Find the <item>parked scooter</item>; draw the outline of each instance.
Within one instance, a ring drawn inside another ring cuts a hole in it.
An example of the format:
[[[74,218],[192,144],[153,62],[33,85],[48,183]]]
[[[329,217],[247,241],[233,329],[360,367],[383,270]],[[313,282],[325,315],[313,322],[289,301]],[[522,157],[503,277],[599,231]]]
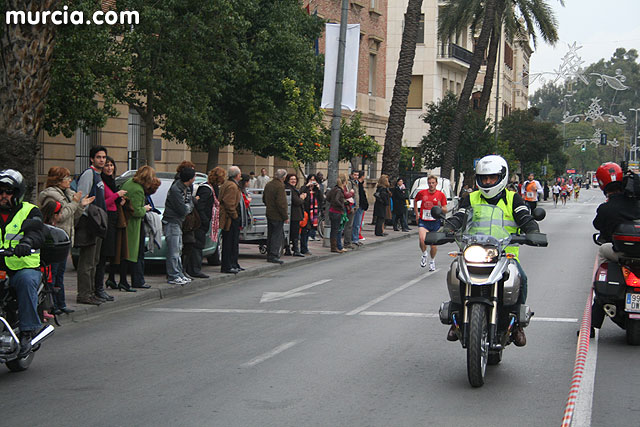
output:
[[[54,327],[44,321],[55,319],[55,315],[46,320],[45,315],[52,307],[52,290],[44,273],[38,289],[38,313],[45,326],[31,339],[31,351],[22,357],[18,357],[20,350],[18,304],[15,290],[9,284],[9,276],[4,268],[4,258],[13,256],[13,248],[0,249],[0,363],[4,363],[10,371],[17,372],[27,370],[34,358],[34,354],[40,347],[43,341],[49,337],[54,331]],[[71,244],[68,236],[63,230],[49,225],[45,225],[45,241],[40,253],[41,265],[44,269],[52,263],[66,261]]]
[[[626,331],[626,342],[631,345],[640,345],[640,220],[633,223],[620,224],[612,235],[614,251],[619,253],[618,262],[606,261],[599,265],[594,278],[593,286],[595,294],[592,316],[592,326],[599,329],[606,315],[616,324]],[[593,240],[598,245],[602,244],[598,239],[600,234],[593,234]]]
[[[487,365],[497,365],[501,361],[504,348],[514,340],[513,333],[517,326],[526,327],[534,314],[526,304],[518,304],[521,284],[521,277],[512,254],[505,252],[506,247],[516,245],[547,246],[546,234],[518,235],[509,233],[504,226],[503,211],[499,207],[481,204],[467,210],[463,225],[457,233],[429,232],[424,242],[428,245],[439,245],[456,241],[459,251],[449,253],[454,259],[447,275],[448,290],[451,300],[442,303],[439,311],[441,323],[455,326],[457,335],[463,348],[467,349],[467,368],[468,380],[473,387],[479,387],[484,384]],[[435,206],[431,211],[433,218],[440,218],[447,222],[440,207]],[[542,220],[546,214],[542,208],[536,208],[533,213],[535,220]]]

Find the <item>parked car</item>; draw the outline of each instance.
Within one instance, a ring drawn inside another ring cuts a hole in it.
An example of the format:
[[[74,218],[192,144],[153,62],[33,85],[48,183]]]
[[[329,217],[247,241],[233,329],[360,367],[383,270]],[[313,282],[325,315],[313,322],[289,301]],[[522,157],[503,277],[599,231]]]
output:
[[[156,176],[162,182],[155,194],[151,196],[156,209],[162,214],[164,212],[166,197],[175,177],[175,173],[171,172],[156,172]],[[220,254],[216,249],[221,246],[220,239],[221,237],[219,232],[218,242],[211,241],[207,232],[203,257],[207,259],[210,265],[215,263],[217,257],[220,261]],[[156,247],[153,252],[145,252],[145,263],[166,263],[166,248],[163,235],[162,240],[162,244],[160,248]],[[128,170],[121,175],[116,179],[116,183],[119,187],[128,179],[135,175],[136,170]],[[207,182],[207,175],[197,172],[194,183],[194,195],[199,185]],[[75,247],[72,251],[72,259],[74,267],[76,268],[79,251]]]
[[[454,194],[452,184],[450,180],[445,178],[438,178],[437,190],[442,191],[446,197],[447,201],[447,217],[453,215],[458,208],[459,204],[459,197]],[[414,210],[414,200],[419,191],[428,189],[428,177],[420,177],[413,182],[410,195],[408,214],[408,221],[412,224],[416,224],[416,220]],[[417,207],[420,208],[420,203]]]

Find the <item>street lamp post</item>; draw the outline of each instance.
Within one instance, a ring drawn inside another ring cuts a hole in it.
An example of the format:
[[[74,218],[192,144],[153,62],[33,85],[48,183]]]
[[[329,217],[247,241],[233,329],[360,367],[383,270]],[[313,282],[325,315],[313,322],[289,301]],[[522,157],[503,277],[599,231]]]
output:
[[[634,133],[633,154],[633,162],[637,162],[637,151],[638,127],[638,114],[639,108],[630,108],[629,111],[634,111],[635,113],[635,122]]]

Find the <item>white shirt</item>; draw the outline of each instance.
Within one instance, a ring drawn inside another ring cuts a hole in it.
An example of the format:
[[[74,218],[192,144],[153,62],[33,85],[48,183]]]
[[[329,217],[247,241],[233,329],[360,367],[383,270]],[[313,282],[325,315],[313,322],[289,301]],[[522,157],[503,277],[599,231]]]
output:
[[[561,190],[561,187],[557,184],[552,187],[553,194],[559,194]]]

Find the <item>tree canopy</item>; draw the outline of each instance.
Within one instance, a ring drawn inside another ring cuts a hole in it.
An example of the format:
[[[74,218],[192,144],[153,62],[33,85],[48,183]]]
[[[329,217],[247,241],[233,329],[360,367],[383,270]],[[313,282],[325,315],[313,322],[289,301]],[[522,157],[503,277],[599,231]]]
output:
[[[426,112],[423,117],[424,122],[429,125],[429,131],[422,139],[419,145],[426,168],[435,168],[441,165],[447,147],[447,143],[454,121],[458,101],[456,96],[453,92],[448,92],[441,101],[428,103]],[[495,152],[496,147],[492,136],[490,127],[487,120],[468,110],[464,122],[458,147],[455,156],[456,161],[454,165],[455,169],[464,174],[466,179],[472,176],[474,172],[474,159],[476,159]]]

